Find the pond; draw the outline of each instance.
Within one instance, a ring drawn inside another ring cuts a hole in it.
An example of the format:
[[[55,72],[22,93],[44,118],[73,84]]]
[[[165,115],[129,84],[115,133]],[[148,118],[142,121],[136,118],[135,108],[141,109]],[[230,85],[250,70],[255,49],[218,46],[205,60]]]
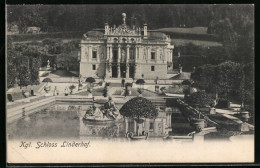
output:
[[[127,122],[124,121],[108,123],[99,123],[87,121],[82,118],[87,110],[92,104],[88,103],[76,103],[55,102],[57,103],[42,110],[37,111],[34,113],[8,124],[7,127],[8,138],[17,140],[24,139],[62,139],[66,138],[79,139],[89,138],[108,139],[106,138],[126,139],[125,136],[128,131],[136,132],[136,126],[140,129],[149,132],[149,139],[162,139],[167,134],[177,136],[185,136],[194,131],[196,131],[183,116],[178,108],[171,108],[171,113],[165,111],[167,110],[162,106],[156,119],[146,120],[141,126],[137,126],[136,123],[128,119]],[[215,133],[210,136],[204,136],[209,139],[222,137]],[[123,104],[115,104],[120,109]],[[101,104],[95,104],[95,106],[101,106]]]

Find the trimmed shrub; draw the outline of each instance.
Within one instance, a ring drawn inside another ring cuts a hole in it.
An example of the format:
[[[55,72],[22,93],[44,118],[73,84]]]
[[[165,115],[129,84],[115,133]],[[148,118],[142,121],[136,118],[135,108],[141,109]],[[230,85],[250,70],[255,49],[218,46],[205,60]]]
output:
[[[229,107],[229,103],[227,99],[221,98],[220,99],[219,97],[218,102],[216,106],[216,108],[228,108]]]
[[[105,86],[103,92],[103,96],[106,97],[107,97],[108,93],[107,95],[108,92],[108,90],[107,86]]]
[[[206,93],[202,91],[198,92],[196,92],[191,94],[190,96],[186,96],[185,99],[186,102],[187,100],[187,103],[194,107],[201,107],[212,106],[214,102],[210,95],[209,95]]]

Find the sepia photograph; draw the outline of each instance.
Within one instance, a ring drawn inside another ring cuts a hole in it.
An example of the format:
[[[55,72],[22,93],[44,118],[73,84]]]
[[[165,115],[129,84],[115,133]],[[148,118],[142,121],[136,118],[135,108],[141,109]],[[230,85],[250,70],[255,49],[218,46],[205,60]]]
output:
[[[255,111],[254,106],[255,98],[254,25],[255,27],[254,4],[113,4],[43,5],[37,4],[15,5],[6,5],[6,126],[7,164],[26,163],[189,163],[253,163],[255,156]]]

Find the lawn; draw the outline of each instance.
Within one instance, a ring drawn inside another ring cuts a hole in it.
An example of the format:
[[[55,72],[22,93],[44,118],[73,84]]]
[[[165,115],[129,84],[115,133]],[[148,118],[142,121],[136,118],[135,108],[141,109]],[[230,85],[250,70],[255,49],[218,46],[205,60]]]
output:
[[[181,85],[173,85],[175,86],[170,86],[166,89],[166,93],[177,94],[183,94],[183,86]]]
[[[172,38],[171,40],[171,44],[175,46],[175,47],[184,46],[185,46],[191,43],[192,44],[196,46],[207,47],[215,47],[222,46],[222,44],[218,42],[214,41],[205,41],[201,40],[187,39],[181,39],[177,38],[179,39]]]
[[[94,96],[103,96],[103,92],[104,88],[96,88],[98,89],[93,89],[92,94]],[[83,91],[85,92],[81,92],[74,95],[84,95],[84,96],[88,95],[88,91]]]
[[[146,90],[144,90],[143,94],[142,92],[143,97],[159,97],[162,95],[159,95],[150,91]],[[137,90],[137,88],[133,88],[131,89],[132,93],[131,96],[136,96],[140,95]],[[113,95],[121,95],[121,90],[122,92],[121,88],[120,88],[116,89],[116,90]]]
[[[207,34],[207,27],[200,27],[184,28],[180,28],[176,27],[178,28],[165,28],[157,29],[157,31],[166,32],[180,33],[193,34]]]
[[[223,45],[221,44],[219,39],[218,36],[212,34],[208,34],[207,31],[207,27],[194,27],[190,28],[163,28],[154,30],[152,31],[157,31],[170,35],[171,39],[171,44],[175,46],[176,47],[185,46],[191,43],[192,44],[196,46],[207,47],[218,47]]]

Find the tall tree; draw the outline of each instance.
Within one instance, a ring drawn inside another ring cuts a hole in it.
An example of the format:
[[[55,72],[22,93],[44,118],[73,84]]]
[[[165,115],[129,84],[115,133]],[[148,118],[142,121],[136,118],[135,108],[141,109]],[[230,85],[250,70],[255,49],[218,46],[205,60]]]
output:
[[[241,78],[242,76],[242,68],[240,64],[238,63],[233,62],[229,61],[225,61],[227,62],[222,63],[217,66],[217,72],[216,79],[219,90],[226,94],[226,98],[229,102],[230,98],[230,92],[233,90],[239,90]]]

